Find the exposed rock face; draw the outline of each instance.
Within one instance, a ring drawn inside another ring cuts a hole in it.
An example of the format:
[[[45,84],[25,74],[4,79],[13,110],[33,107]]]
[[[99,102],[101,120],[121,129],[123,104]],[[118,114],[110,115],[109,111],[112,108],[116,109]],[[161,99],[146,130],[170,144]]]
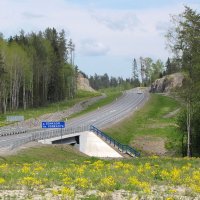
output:
[[[89,82],[90,81],[81,74],[83,73],[79,73],[78,75],[77,82],[77,86],[78,90],[82,90],[94,92],[96,91],[90,86]]]
[[[185,76],[181,73],[176,73],[169,75],[165,76],[162,78],[156,80],[151,86],[150,92],[159,93],[167,93],[177,88],[179,88],[183,85],[182,84],[184,77]]]

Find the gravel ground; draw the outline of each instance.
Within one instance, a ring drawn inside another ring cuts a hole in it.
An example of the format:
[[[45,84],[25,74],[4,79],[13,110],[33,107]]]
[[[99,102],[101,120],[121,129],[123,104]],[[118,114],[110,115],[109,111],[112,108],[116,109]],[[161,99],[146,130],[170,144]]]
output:
[[[118,190],[105,192],[101,192],[96,190],[90,190],[83,192],[79,191],[75,191],[75,197],[70,197],[60,195],[62,194],[54,195],[52,193],[52,188],[49,188],[38,191],[33,189],[34,190],[21,189],[23,190],[4,190],[0,192],[0,199],[4,199],[9,200],[7,199],[18,200],[26,199],[39,200],[72,200],[72,199],[76,200],[91,199],[112,200],[145,200],[178,200],[200,200],[200,196],[196,196],[188,194],[187,188],[184,188],[180,187],[175,189],[177,189],[176,194],[169,194],[166,190],[166,189],[170,189],[165,186],[155,186],[151,194],[146,194],[139,192],[141,191],[133,192],[122,190]],[[53,189],[58,189],[58,186]]]

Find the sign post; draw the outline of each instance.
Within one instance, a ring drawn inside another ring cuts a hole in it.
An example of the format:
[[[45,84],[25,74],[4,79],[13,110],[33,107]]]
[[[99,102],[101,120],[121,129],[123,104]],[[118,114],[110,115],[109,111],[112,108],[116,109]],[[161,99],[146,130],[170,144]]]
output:
[[[42,128],[61,128],[61,143],[62,141],[62,129],[65,128],[65,122],[63,121],[61,122],[42,122]]]

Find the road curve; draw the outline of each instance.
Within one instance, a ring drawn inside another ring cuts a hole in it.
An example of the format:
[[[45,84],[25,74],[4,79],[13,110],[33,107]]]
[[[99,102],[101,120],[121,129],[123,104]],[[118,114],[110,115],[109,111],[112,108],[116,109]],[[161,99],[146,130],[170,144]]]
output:
[[[107,127],[108,127],[121,120],[131,113],[138,109],[148,100],[149,93],[147,91],[143,91],[141,94],[137,89],[134,89],[124,92],[122,96],[110,104],[109,104],[94,111],[67,121],[67,128],[70,129],[75,129],[78,127],[83,127],[92,125],[100,129]],[[32,136],[33,135],[42,134],[49,131],[49,129],[40,129],[42,130],[32,131],[30,130],[29,132],[16,135],[2,136],[0,138],[0,148],[4,147],[9,147],[13,145],[14,143]],[[63,133],[64,135],[64,131],[63,129]],[[55,128],[54,131],[56,132]]]

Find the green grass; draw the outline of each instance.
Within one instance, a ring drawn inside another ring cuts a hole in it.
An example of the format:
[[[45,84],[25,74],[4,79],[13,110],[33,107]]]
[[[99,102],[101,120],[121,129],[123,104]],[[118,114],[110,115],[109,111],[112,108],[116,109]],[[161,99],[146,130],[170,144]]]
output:
[[[8,156],[1,156],[0,158],[0,162],[13,163],[24,163],[43,162],[49,162],[47,163],[56,162],[65,162],[71,160],[79,160],[80,162],[88,158],[88,156],[80,152],[71,146],[69,145],[47,145],[45,146],[41,146],[31,147],[26,149],[20,150],[17,154]]]
[[[99,92],[93,92],[81,90],[78,90],[75,97],[76,98],[80,99],[81,98],[86,98],[91,97],[89,98],[99,96],[102,94]]]
[[[35,118],[36,118],[44,114],[51,113],[67,109],[70,107],[71,107],[77,103],[96,96],[100,96],[101,95],[99,92],[95,92],[81,91],[82,90],[78,91],[75,98],[73,99],[63,101],[56,103],[48,104],[50,105],[36,108],[31,108],[26,110],[20,109],[16,111],[10,112],[5,113],[7,114],[1,114],[0,117],[0,126],[4,126],[5,125],[9,123],[4,120],[6,120],[6,116],[13,115],[22,115],[26,118],[24,119]]]
[[[105,130],[105,132],[114,138],[122,143],[127,144],[131,144],[135,138],[139,136],[144,136],[161,137],[167,139],[166,147],[172,150],[176,150],[176,151],[180,149],[180,145],[181,135],[178,130],[176,124],[176,117],[167,118],[163,118],[163,116],[176,109],[180,107],[180,104],[175,100],[169,97],[164,96],[156,94],[151,94],[151,97],[147,104],[141,109],[139,110],[130,117],[121,122],[115,126]]]

